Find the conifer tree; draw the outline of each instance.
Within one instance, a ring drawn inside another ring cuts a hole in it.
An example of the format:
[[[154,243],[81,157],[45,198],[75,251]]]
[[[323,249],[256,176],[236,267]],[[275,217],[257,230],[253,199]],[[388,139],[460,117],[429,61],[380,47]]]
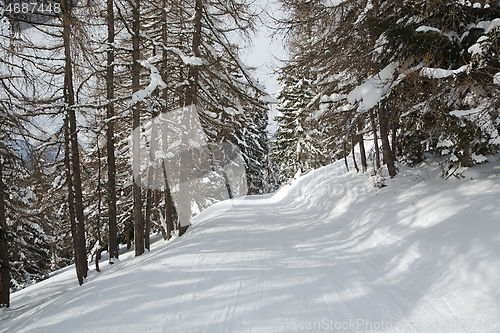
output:
[[[461,166],[466,167],[485,160],[484,156],[493,153],[498,149],[494,139],[498,134],[498,101],[495,75],[498,71],[497,43],[499,10],[497,3],[455,1],[451,2],[433,1],[383,1],[298,2],[291,0],[282,0],[282,4],[289,14],[281,23],[287,34],[291,58],[284,67],[295,70],[294,74],[315,73],[317,94],[305,112],[317,122],[328,151],[323,155],[333,157],[338,151],[338,143],[342,143],[346,151],[355,144],[363,141],[356,138],[365,131],[363,124],[370,123],[376,139],[374,147],[378,166],[380,147],[389,176],[395,176],[397,160],[414,165],[423,160],[429,152],[441,161],[445,175]]]
[[[115,108],[113,100],[115,97],[115,89],[114,85],[115,75],[115,52],[114,48],[115,36],[115,19],[114,0],[107,0],[106,15],[107,35],[107,44],[108,42],[106,65],[106,96],[107,102],[106,109],[107,113],[106,142],[107,166],[107,195],[108,217],[108,249],[110,262],[114,258],[118,258],[117,220],[116,170],[115,147],[115,115]]]
[[[306,173],[315,168],[319,167],[321,164],[316,158],[319,151],[314,140],[309,134],[305,128],[308,115],[306,109],[308,105],[312,100],[314,96],[311,85],[311,81],[306,78],[300,78],[296,76],[289,76],[282,78],[284,82],[281,90],[278,94],[279,103],[277,109],[281,113],[276,117],[277,123],[275,149],[273,152],[273,159],[280,165],[279,178],[282,183],[286,183],[298,173]]]

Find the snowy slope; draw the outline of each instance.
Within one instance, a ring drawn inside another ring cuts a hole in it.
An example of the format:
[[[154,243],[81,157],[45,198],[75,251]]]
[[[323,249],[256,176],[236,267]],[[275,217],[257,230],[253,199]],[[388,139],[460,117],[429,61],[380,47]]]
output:
[[[325,167],[299,179],[273,196],[248,198],[220,203],[201,213],[184,236],[167,243],[157,242],[151,252],[135,259],[131,253],[123,254],[119,262],[102,268],[102,273],[92,272],[83,287],[78,286],[72,269],[12,295],[11,308],[0,311],[0,332],[283,332],[328,330],[342,332],[500,332],[500,166],[497,158],[488,165],[466,172],[467,179],[441,179],[437,168],[403,169],[396,179],[386,181],[387,186],[380,189],[372,187],[370,176],[345,172],[341,163]]]

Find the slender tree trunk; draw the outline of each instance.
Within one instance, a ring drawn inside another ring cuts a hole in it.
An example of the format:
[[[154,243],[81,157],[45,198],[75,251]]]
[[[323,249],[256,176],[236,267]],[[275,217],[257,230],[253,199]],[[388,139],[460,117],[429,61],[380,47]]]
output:
[[[376,168],[378,170],[380,170],[381,166],[380,155],[380,151],[378,141],[378,137],[377,126],[375,120],[375,114],[371,109],[370,112],[370,119],[373,133],[374,141],[375,154]]]
[[[132,243],[134,231],[134,228],[133,221],[126,221],[125,223],[124,230],[126,242],[127,251],[131,249],[132,247]]]
[[[78,281],[81,286],[83,279],[87,277],[88,267],[86,253],[84,215],[83,200],[80,166],[79,148],[77,130],[76,114],[73,107],[75,104],[75,95],[73,83],[73,76],[71,50],[71,20],[69,10],[65,1],[61,1],[63,28],[63,34],[65,57],[65,70],[64,95],[67,108],[69,131],[69,141],[71,153],[71,158],[72,178],[74,193],[74,207],[76,218],[75,234],[76,238],[75,249],[75,258]]]
[[[469,167],[471,166],[470,159],[470,146],[469,142],[468,142],[464,144],[463,151],[463,155],[461,158],[461,166],[464,167]]]
[[[108,246],[109,260],[111,263],[113,258],[118,258],[117,220],[116,203],[116,166],[115,155],[114,132],[114,119],[115,113],[113,101],[114,97],[114,40],[115,36],[114,21],[114,0],[107,0],[107,19],[108,37],[107,60],[106,82],[107,86],[107,123],[106,140],[108,173],[107,193],[108,215]]]
[[[83,278],[80,273],[79,267],[80,259],[80,251],[76,251],[79,245],[77,229],[77,224],[75,215],[75,204],[74,195],[73,178],[72,174],[70,145],[69,124],[68,117],[66,116],[64,124],[64,132],[65,142],[64,146],[65,150],[65,157],[64,159],[66,171],[66,178],[68,193],[68,207],[70,222],[74,251],[74,259],[78,282],[81,286],[83,283]]]
[[[395,128],[394,127],[391,131],[391,142],[392,154],[392,158],[394,162],[397,161],[397,148],[398,150],[397,143],[397,136],[396,138],[397,133],[397,129]]]
[[[388,111],[383,107],[379,107],[379,118],[380,134],[381,138],[384,157],[388,169],[389,175],[392,179],[396,174],[394,162],[393,153],[390,145],[389,138],[389,122]]]
[[[161,171],[161,166],[156,161],[156,155],[159,150],[159,146],[161,119],[159,119],[159,112],[153,112],[151,118],[151,127],[149,160],[147,185],[146,204],[145,227],[145,248],[150,252],[150,240],[151,224],[153,208],[153,197],[154,193],[153,188],[155,188],[157,180],[157,176],[158,171]]]
[[[167,240],[166,226],[164,222],[164,219],[162,211],[160,209],[160,202],[162,194],[161,190],[155,189],[153,192],[153,205],[154,209],[153,209],[152,213],[154,216],[154,220],[160,222],[156,224],[157,227],[160,231],[164,240]]]
[[[181,236],[185,233],[190,224],[191,214],[191,203],[189,177],[192,166],[192,150],[190,147],[189,136],[183,133],[181,141],[180,156],[180,162],[179,160],[180,167],[178,201],[178,235]],[[188,131],[191,126],[191,112],[197,112],[194,106],[189,106],[183,112],[181,126],[183,126],[182,130],[183,132]]]
[[[343,150],[345,166],[348,173],[349,172],[349,168],[347,158],[347,145],[345,141],[343,143]]]
[[[150,240],[151,224],[152,216],[153,194],[153,190],[150,188],[147,189],[146,198],[146,203],[145,222],[144,243],[145,249],[149,250],[150,252]]]
[[[167,240],[171,239],[175,223],[175,216],[177,216],[176,208],[172,196],[169,183],[166,161],[162,161],[162,167],[164,182],[165,210],[166,238]],[[162,78],[164,82],[168,82],[168,67],[169,53],[164,48],[162,55]],[[168,45],[168,27],[167,14],[165,10],[162,10],[162,23],[163,21],[162,30],[162,41],[164,45]],[[168,147],[168,135],[167,130],[168,126],[162,124],[161,128],[162,136],[162,144],[163,150],[166,154]],[[165,102],[169,100],[168,89],[164,89],[162,92],[162,97]],[[166,8],[167,0],[162,0],[162,8]],[[165,116],[167,109],[165,106],[162,112],[162,116]],[[181,98],[181,105],[183,105],[182,99],[184,98],[182,94],[180,94]]]
[[[3,165],[4,161],[2,156],[0,156],[0,308],[10,306],[10,267],[8,247],[7,227],[5,203],[5,189],[3,181]]]
[[[363,136],[364,123],[362,119],[360,118],[358,122],[358,130],[359,134],[358,135],[358,141],[360,149],[361,160],[362,168],[363,173],[367,171],[367,163],[366,152],[364,142],[364,134]]]
[[[358,140],[356,140],[358,136],[355,134],[353,134],[351,140],[351,150],[353,161],[354,166],[357,172],[359,173],[360,170],[358,166],[355,154],[355,146],[357,142],[356,141]]]
[[[134,231],[135,255],[138,256],[144,254],[144,221],[142,211],[141,181],[140,164],[140,131],[138,130],[140,126],[140,103],[138,102],[133,107],[133,148],[134,168],[138,168],[134,173],[135,178],[133,186],[134,206]],[[133,20],[132,29],[133,33],[132,40],[132,84],[133,92],[137,92],[140,88],[140,66],[139,62],[140,50],[140,0],[135,0],[132,10]]]
[[[191,165],[191,150],[189,146],[189,138],[184,135],[182,136],[180,164],[179,199],[178,224],[179,222],[179,236],[183,236],[190,224],[190,217],[191,213],[190,209],[189,176]],[[185,112],[189,113],[183,115],[183,124],[189,128],[191,125],[191,112],[197,112],[196,107],[198,96],[198,78],[199,70],[198,66],[190,65],[188,72],[188,80],[189,84],[185,99],[185,104],[188,108]],[[200,53],[199,48],[201,44],[201,31],[202,9],[202,0],[195,0],[194,30],[193,35],[192,52],[195,57],[199,57]]]
[[[165,187],[165,217],[167,241],[172,237],[172,233],[175,227],[174,226],[175,216],[177,216],[176,210],[171,193],[169,185],[168,176],[167,174],[165,162],[163,162],[162,167],[163,167],[163,171]]]
[[[102,247],[101,224],[102,203],[101,182],[102,175],[101,166],[101,151],[99,146],[97,147],[98,157],[98,182],[97,186],[98,206],[98,212],[96,222],[96,226],[98,245],[95,255],[95,263],[96,271],[100,273],[99,262],[101,257]]]
[[[493,123],[494,124],[496,124],[497,135],[500,136],[500,114],[496,115],[496,117],[492,117]],[[497,106],[497,110],[499,110],[500,109],[500,105],[498,108]]]
[[[202,0],[195,0],[194,30],[192,46],[192,52],[195,57],[199,57],[200,55],[199,48],[201,44],[201,31],[202,9]],[[197,104],[198,92],[198,78],[199,70],[198,66],[194,66],[190,65],[188,74],[189,90],[186,97],[186,106],[195,105]]]
[[[233,195],[230,184],[229,183],[229,179],[226,171],[223,169],[222,171],[225,182],[225,184],[228,194],[229,199],[233,199],[234,196]]]

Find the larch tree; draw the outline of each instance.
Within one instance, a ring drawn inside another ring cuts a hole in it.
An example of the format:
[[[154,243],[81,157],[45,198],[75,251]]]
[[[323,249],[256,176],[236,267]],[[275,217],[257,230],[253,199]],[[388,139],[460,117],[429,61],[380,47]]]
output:
[[[144,50],[143,57],[147,59],[162,52],[161,61],[153,65],[161,68],[162,78],[166,86],[159,95],[150,97],[158,99],[163,107],[162,115],[176,110],[194,105],[208,142],[211,147],[220,147],[225,142],[231,142],[239,146],[245,161],[248,185],[262,187],[262,189],[252,189],[252,193],[266,192],[265,180],[267,176],[267,139],[262,121],[267,111],[266,103],[264,99],[265,93],[252,76],[252,70],[244,65],[239,58],[240,46],[233,42],[235,36],[246,36],[253,27],[257,18],[251,11],[249,5],[243,1],[237,1],[226,3],[205,3],[201,1],[174,1],[164,8],[158,8],[162,14],[154,15],[154,4],[146,4],[143,24],[149,27],[142,35],[147,46]],[[195,190],[188,188],[190,168],[197,169],[200,161],[188,161],[189,154],[180,154],[181,160],[176,167],[181,171],[172,178],[171,188],[178,181],[183,193],[190,193]],[[178,227],[181,235],[189,222],[178,220]],[[190,199],[177,200],[190,206]],[[190,219],[190,213],[180,219],[186,220]],[[161,24],[156,21],[159,17],[163,18]],[[236,15],[235,9],[240,9]],[[156,27],[162,27],[160,32]]]
[[[116,172],[115,149],[115,108],[114,104],[115,92],[114,84],[115,76],[115,52],[114,48],[115,36],[115,21],[114,0],[107,0],[106,13],[107,36],[106,69],[106,98],[107,98],[106,113],[107,118],[106,135],[107,177],[108,175],[107,188],[108,222],[108,244],[109,260],[112,261],[112,258],[118,258],[117,218]]]
[[[17,290],[47,277],[51,270],[61,267],[60,252],[56,253],[59,249],[52,236],[56,233],[49,225],[52,215],[43,198],[43,188],[47,188],[48,182],[40,172],[45,169],[40,168],[40,153],[35,151],[34,146],[37,142],[35,118],[41,114],[34,106],[32,93],[36,92],[38,73],[31,72],[40,61],[40,54],[35,52],[28,40],[25,44],[24,24],[10,16],[8,21],[5,17],[0,17],[0,122],[2,126],[0,137],[0,151],[2,167],[1,178],[1,228],[2,286],[0,303],[4,306],[9,306],[9,289]]]
[[[29,126],[30,138],[20,140],[25,145],[17,159],[20,172],[14,174],[9,159],[2,159],[6,224],[2,226],[2,244],[9,245],[5,266],[10,263],[11,287],[18,289],[46,277],[47,272],[69,264],[69,258],[74,255],[78,281],[82,285],[87,273],[89,256],[94,250],[97,261],[103,246],[108,246],[110,262],[118,256],[118,242],[125,242],[140,255],[150,245],[149,233],[161,232],[167,240],[171,237],[176,225],[180,235],[185,231],[193,214],[218,201],[237,195],[265,193],[269,190],[270,169],[268,160],[269,146],[266,132],[268,105],[264,89],[253,77],[254,72],[239,59],[243,40],[247,42],[259,18],[250,1],[205,2],[200,0],[155,2],[146,0],[110,1],[104,3],[57,1],[51,2],[58,12],[48,15],[9,15],[16,32],[2,35],[0,69],[2,108],[10,102],[18,114],[28,114],[33,121]],[[203,148],[192,152],[191,158],[190,168],[179,161],[168,163],[169,149],[176,150],[172,141],[181,129],[162,130],[165,123],[172,122],[175,111],[192,105],[197,109],[193,119],[201,126]],[[187,190],[192,197],[185,203],[195,209],[181,223],[179,219],[178,184],[187,178],[194,185]],[[136,176],[130,158],[161,142],[162,154],[148,154],[149,168],[142,168]],[[156,121],[160,124],[155,141],[134,143],[134,130],[143,129]],[[232,187],[228,166],[237,162],[245,175],[237,174],[240,187]],[[7,243],[10,227],[20,228],[14,241]],[[9,151],[12,143],[6,139],[3,146]],[[154,78],[159,84],[149,91]],[[51,124],[44,128],[38,122]],[[200,188],[203,195],[194,196]]]
[[[85,235],[85,219],[84,212],[80,160],[80,154],[75,106],[76,102],[73,73],[72,33],[72,24],[71,9],[65,1],[61,1],[62,15],[62,36],[64,48],[64,100],[66,112],[65,125],[66,166],[68,170],[67,174],[70,214],[75,216],[71,218],[75,258],[75,264],[77,272],[77,276],[80,286],[87,276],[88,268]]]
[[[139,169],[134,171],[134,183],[133,187],[134,199],[134,236],[135,252],[136,256],[141,255],[144,251],[144,219],[142,209],[142,176],[140,167],[134,160],[140,156],[140,131],[137,130],[140,126],[141,103],[135,100],[132,107],[133,129],[133,136],[132,151],[134,162],[133,168]],[[135,0],[132,4],[132,90],[134,94],[140,90],[140,84],[141,66],[139,62],[140,58],[140,49],[141,17],[140,19],[141,4],[140,0]]]
[[[0,152],[0,211],[0,260],[0,307],[9,307],[10,303],[10,268],[8,244],[8,234],[5,204],[5,194],[3,176],[4,152]]]

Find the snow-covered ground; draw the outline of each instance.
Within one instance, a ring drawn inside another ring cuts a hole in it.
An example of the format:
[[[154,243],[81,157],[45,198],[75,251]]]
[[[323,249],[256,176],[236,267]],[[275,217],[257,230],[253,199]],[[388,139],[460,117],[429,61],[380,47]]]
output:
[[[170,242],[156,242],[152,251],[138,258],[127,252],[115,265],[103,265],[101,274],[92,270],[84,286],[78,287],[73,268],[12,295],[11,308],[0,310],[0,332],[284,332],[307,331],[372,332],[500,332],[500,164],[497,157],[487,165],[473,168],[465,173],[466,179],[441,179],[438,167],[430,166],[418,169],[403,169],[395,179],[386,181],[386,187],[375,188],[368,174],[346,173],[342,163],[333,164],[301,178],[272,196],[247,198],[219,203],[200,214],[185,235]]]

